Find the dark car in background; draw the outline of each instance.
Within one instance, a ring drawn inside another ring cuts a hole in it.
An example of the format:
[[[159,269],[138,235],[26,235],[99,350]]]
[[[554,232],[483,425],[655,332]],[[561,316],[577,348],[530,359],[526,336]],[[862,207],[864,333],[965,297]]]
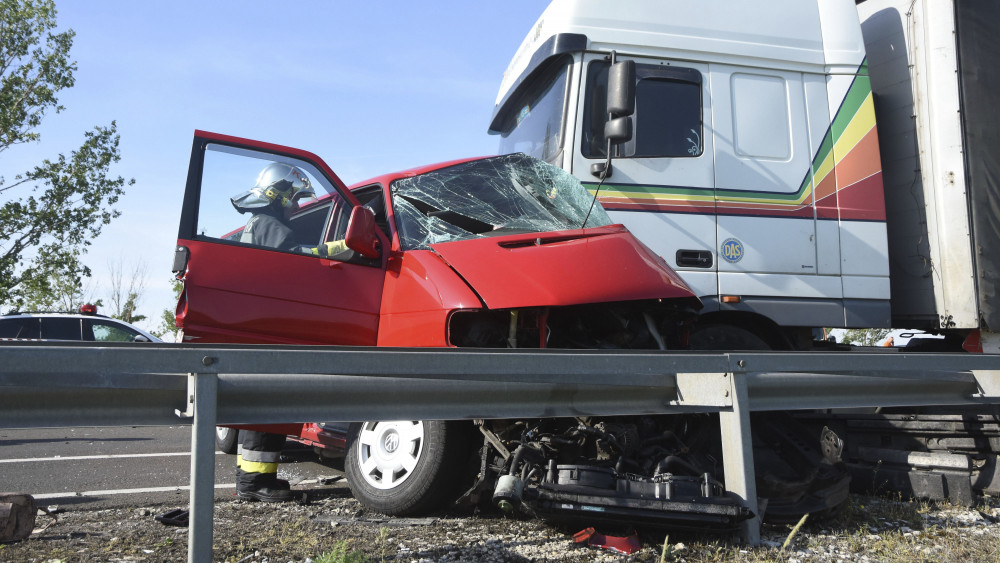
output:
[[[0,341],[57,341],[112,342],[162,342],[159,338],[135,326],[120,320],[97,314],[96,306],[84,305],[78,313],[40,312],[11,312],[0,316]]]

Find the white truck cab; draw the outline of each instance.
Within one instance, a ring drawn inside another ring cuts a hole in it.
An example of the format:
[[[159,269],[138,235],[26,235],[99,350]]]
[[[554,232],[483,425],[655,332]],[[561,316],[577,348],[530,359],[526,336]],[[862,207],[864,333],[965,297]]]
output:
[[[777,348],[793,347],[796,339],[808,337],[807,327],[890,327],[890,276],[880,154],[864,40],[853,0],[815,2],[716,0],[694,3],[637,0],[613,5],[585,0],[554,0],[527,35],[504,75],[489,131],[500,136],[500,153],[524,152],[565,168],[583,181],[615,221],[621,222],[677,270],[705,303],[701,322],[744,327]],[[598,163],[606,161],[607,84],[612,52],[617,61],[634,61],[634,112],[631,138],[616,147],[610,174],[601,182]]]

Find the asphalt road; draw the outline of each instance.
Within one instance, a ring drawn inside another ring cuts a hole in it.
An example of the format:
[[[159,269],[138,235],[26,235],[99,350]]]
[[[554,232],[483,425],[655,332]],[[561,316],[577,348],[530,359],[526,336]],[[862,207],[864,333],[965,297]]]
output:
[[[32,493],[41,505],[80,509],[120,508],[166,505],[187,506],[190,477],[190,426],[170,427],[130,427],[27,429],[0,429],[0,491]],[[330,480],[343,477],[335,463],[318,463],[318,456],[309,449],[287,442],[278,475],[290,481],[296,488],[325,487]],[[216,451],[216,500],[232,498],[235,494],[235,457]],[[341,478],[338,486],[345,486]]]

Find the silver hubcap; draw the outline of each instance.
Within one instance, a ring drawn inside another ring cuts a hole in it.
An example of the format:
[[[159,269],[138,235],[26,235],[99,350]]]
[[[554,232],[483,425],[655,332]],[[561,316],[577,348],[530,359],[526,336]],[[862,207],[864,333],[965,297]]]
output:
[[[423,425],[421,421],[378,421],[364,423],[358,438],[358,459],[361,473],[366,482],[371,486],[378,489],[389,489],[399,486],[413,473],[422,452],[423,438]]]

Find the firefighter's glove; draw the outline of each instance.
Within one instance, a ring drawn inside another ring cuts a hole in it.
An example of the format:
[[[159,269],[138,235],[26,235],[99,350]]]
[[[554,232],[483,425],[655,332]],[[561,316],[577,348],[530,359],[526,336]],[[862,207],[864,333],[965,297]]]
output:
[[[333,256],[348,250],[345,241],[341,240],[328,242],[322,244],[313,250],[313,254],[323,257]]]

